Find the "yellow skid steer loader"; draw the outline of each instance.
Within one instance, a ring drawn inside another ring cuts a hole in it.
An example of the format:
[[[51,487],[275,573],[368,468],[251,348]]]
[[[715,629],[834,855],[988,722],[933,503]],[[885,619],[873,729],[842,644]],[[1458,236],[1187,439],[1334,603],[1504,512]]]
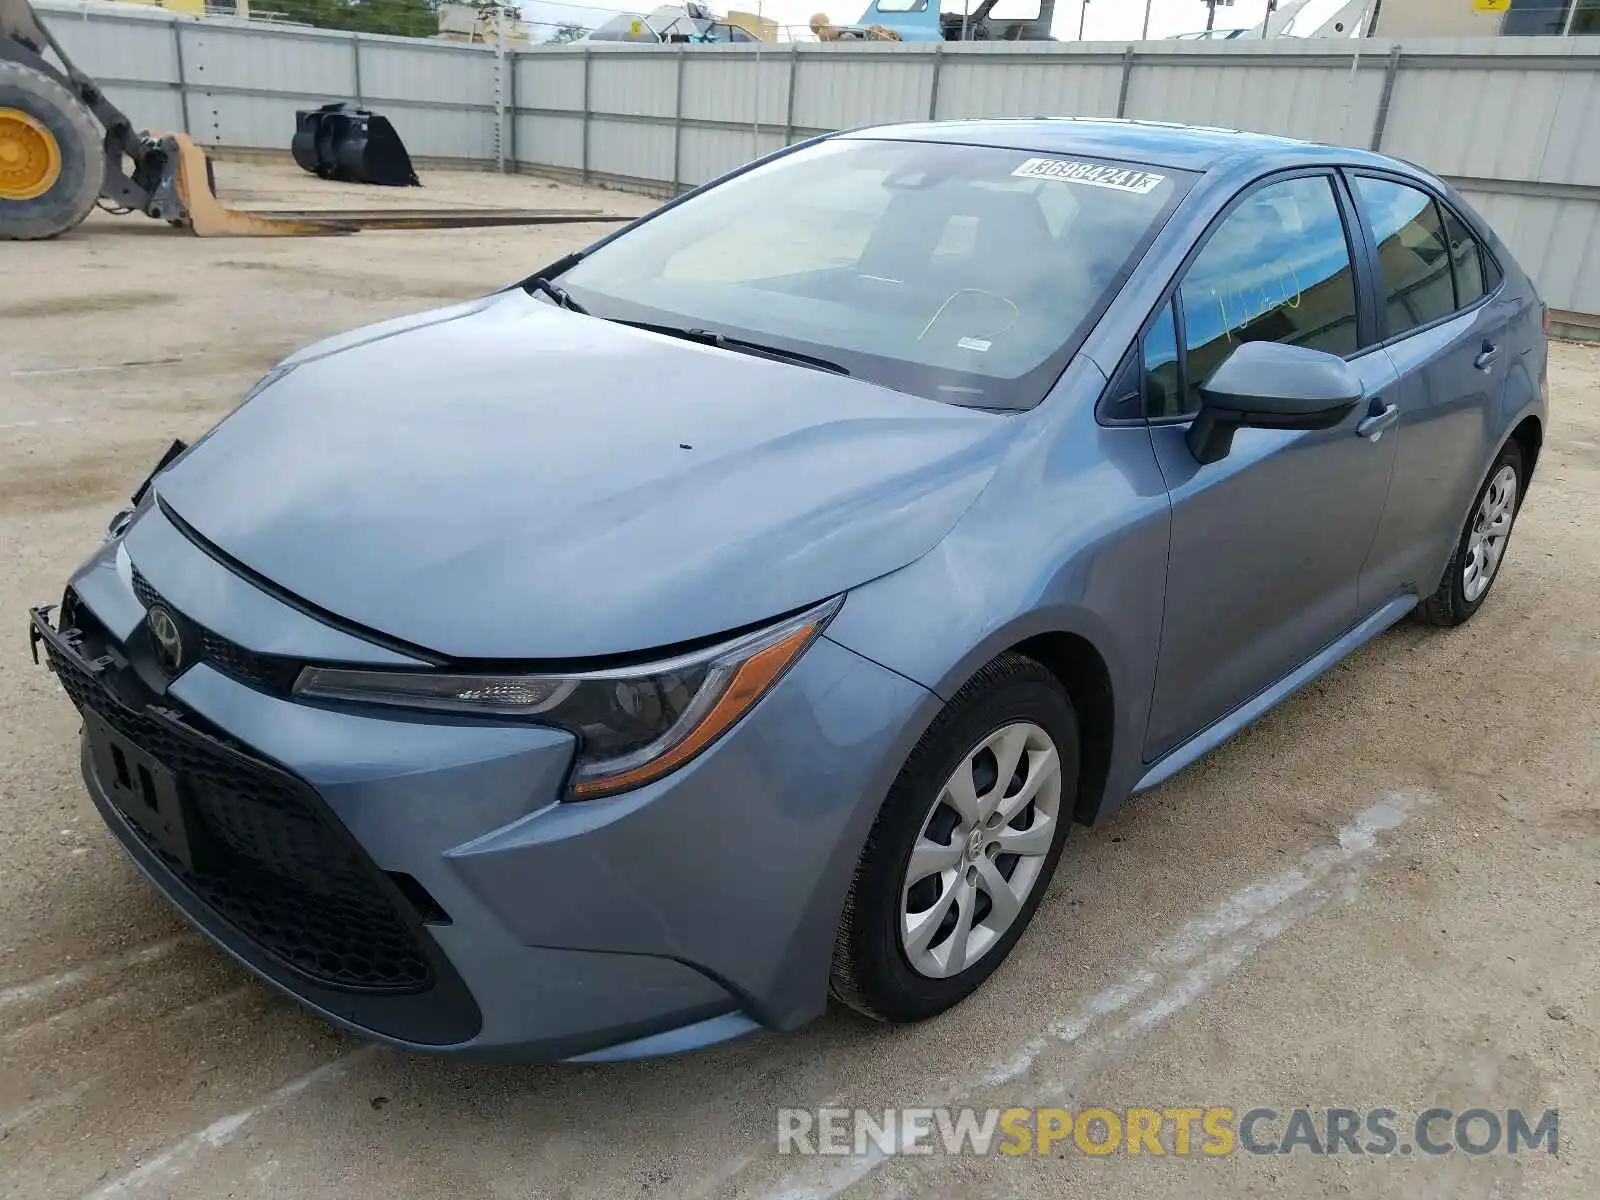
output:
[[[185,134],[156,135],[138,131],[93,80],[75,67],[26,0],[0,0],[0,239],[25,240],[51,238],[76,227],[102,199],[114,209],[137,211],[203,236],[283,236],[347,233],[373,228],[396,229],[626,221],[592,210],[441,209],[242,212],[224,207],[216,198],[209,159]],[[54,52],[60,67],[45,59],[46,49]]]

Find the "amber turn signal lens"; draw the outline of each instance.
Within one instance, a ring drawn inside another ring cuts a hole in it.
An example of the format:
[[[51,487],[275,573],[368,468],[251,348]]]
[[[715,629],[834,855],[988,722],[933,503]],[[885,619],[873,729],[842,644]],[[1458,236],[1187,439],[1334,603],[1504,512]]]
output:
[[[570,790],[573,798],[589,798],[635,788],[671,772],[688,761],[713,742],[749,711],[810,643],[820,628],[819,621],[799,627],[776,643],[754,654],[738,666],[720,696],[698,724],[667,752],[643,765],[616,775],[575,782]]]

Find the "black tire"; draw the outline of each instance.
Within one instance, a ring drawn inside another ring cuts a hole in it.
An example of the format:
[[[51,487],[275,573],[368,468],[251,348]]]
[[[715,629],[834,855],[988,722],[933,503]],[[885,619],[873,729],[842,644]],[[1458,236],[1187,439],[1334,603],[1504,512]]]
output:
[[[87,107],[61,83],[22,63],[0,60],[0,110],[15,109],[38,121],[54,139],[60,159],[59,173],[53,185],[40,195],[25,200],[0,197],[0,239],[33,240],[55,237],[79,225],[93,208],[101,192],[104,176],[103,131]]]
[[[1461,625],[1473,616],[1490,594],[1504,564],[1504,549],[1486,588],[1473,600],[1468,600],[1465,593],[1464,569],[1469,551],[1469,544],[1483,499],[1495,475],[1508,464],[1516,471],[1517,493],[1513,507],[1512,527],[1506,534],[1508,548],[1516,516],[1525,493],[1526,473],[1519,444],[1511,439],[1503,448],[1489,469],[1474,498],[1463,528],[1437,590],[1418,607],[1418,616],[1423,623],[1438,627],[1451,627]]]
[[[1079,747],[1076,717],[1069,697],[1053,675],[1038,662],[1016,653],[1006,653],[982,669],[953,698],[923,735],[896,779],[868,837],[843,912],[834,950],[830,989],[836,999],[871,1018],[896,1023],[915,1022],[938,1014],[973,993],[1002,963],[1025,930],[1048,887],[1072,823],[1078,785]],[[901,898],[911,850],[941,789],[963,759],[991,733],[1019,719],[1038,725],[1056,745],[1062,774],[1062,791],[1054,836],[1038,878],[1011,925],[975,963],[947,978],[932,978],[913,970],[900,940]]]

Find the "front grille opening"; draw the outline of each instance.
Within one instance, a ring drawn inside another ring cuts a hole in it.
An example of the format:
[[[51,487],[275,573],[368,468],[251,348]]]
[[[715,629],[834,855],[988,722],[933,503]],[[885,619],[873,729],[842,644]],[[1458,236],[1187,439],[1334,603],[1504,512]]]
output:
[[[411,905],[425,924],[447,926],[453,923],[450,916],[419,881],[409,873],[391,871],[386,873],[402,895]]]
[[[175,711],[132,707],[113,698],[79,661],[47,643],[51,666],[76,706],[96,713],[116,731],[183,779],[185,808],[196,853],[193,862],[181,861],[136,829],[130,828],[176,877],[217,914],[279,962],[326,986],[359,991],[408,992],[425,990],[434,982],[426,953],[380,885],[381,876],[323,816],[303,785],[280,769],[217,740]],[[83,647],[83,634],[75,628],[62,632],[69,645]],[[418,891],[437,913],[444,912],[418,884]],[[151,795],[155,781],[139,779]],[[118,764],[118,774],[128,770],[136,764]]]

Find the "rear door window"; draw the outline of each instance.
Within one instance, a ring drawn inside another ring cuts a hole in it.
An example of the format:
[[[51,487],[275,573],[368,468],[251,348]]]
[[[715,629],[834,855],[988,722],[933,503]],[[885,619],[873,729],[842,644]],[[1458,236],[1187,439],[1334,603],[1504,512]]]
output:
[[[1392,337],[1451,315],[1458,307],[1452,279],[1451,257],[1439,209],[1431,196],[1417,189],[1386,179],[1358,175],[1353,183],[1378,247],[1379,285],[1384,303],[1387,336]]]

